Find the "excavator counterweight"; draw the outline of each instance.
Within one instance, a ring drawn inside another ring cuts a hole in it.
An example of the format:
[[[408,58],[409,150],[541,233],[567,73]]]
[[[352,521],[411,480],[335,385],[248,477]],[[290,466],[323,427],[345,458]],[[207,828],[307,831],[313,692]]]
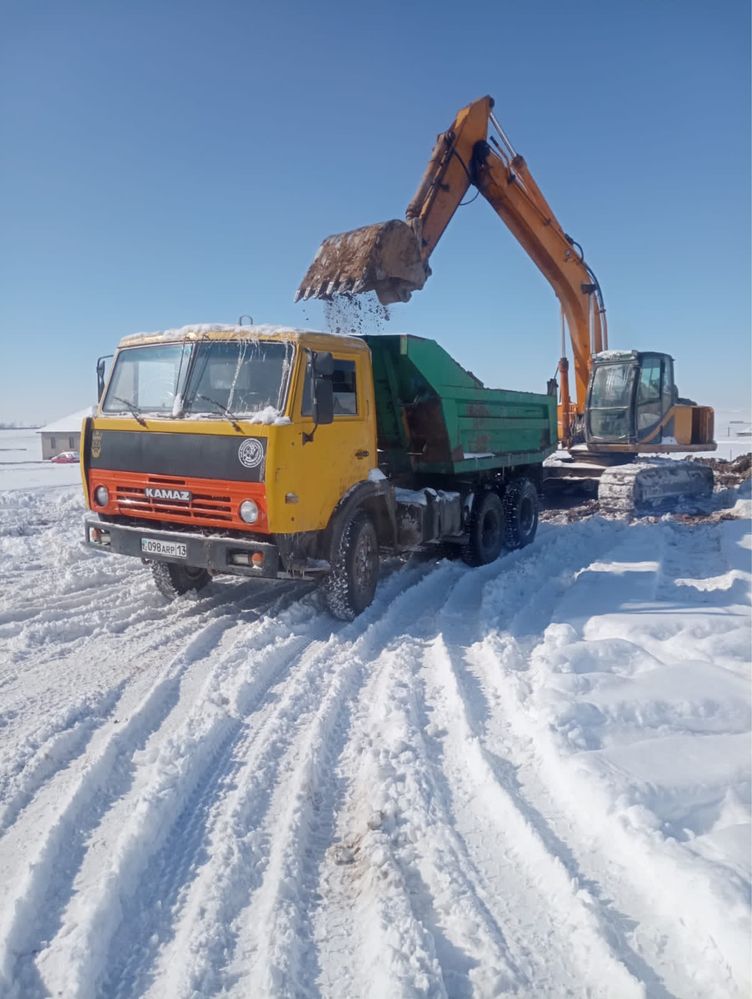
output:
[[[295,300],[313,298],[328,299],[341,294],[356,294],[375,291],[382,305],[408,301],[413,292],[422,288],[430,271],[421,260],[419,238],[412,224],[399,220],[393,220],[326,237],[322,243],[297,292]]]

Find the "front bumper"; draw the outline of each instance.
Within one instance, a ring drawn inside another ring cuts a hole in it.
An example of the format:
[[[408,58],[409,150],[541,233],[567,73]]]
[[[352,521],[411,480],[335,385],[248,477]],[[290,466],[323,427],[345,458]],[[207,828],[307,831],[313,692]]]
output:
[[[223,573],[270,579],[317,578],[305,571],[288,572],[283,567],[278,547],[273,543],[236,537],[206,535],[192,532],[155,530],[148,528],[122,525],[101,520],[95,515],[87,515],[84,519],[85,541],[88,546],[103,551],[136,557],[148,561],[164,561],[204,568],[216,573]],[[170,543],[179,543],[186,546],[186,557],[174,557],[143,553],[141,539]],[[256,564],[251,562],[253,555],[257,555]]]

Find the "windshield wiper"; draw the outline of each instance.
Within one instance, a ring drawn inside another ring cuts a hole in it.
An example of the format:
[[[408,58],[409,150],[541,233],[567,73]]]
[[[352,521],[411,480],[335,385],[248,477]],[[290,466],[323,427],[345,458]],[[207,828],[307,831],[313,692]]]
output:
[[[112,401],[123,403],[139,424],[145,427],[147,426],[146,420],[144,419],[140,410],[131,402],[125,398],[114,396]]]
[[[201,399],[210,403],[226,414],[233,427],[238,431],[242,433],[243,429],[239,423],[234,413],[228,408],[221,403],[214,399],[204,395],[199,394],[195,397]]]

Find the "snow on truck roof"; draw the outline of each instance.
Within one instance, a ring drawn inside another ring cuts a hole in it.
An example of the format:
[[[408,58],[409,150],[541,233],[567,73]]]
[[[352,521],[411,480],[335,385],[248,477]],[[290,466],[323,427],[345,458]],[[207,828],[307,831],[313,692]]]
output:
[[[360,337],[270,324],[248,325],[204,324],[192,324],[183,327],[152,332],[143,332],[129,335],[121,339],[118,346],[124,347],[163,342],[193,341],[207,339],[220,339],[257,340],[278,339],[288,341],[293,341],[301,339],[335,338],[359,349],[367,349],[365,343]]]

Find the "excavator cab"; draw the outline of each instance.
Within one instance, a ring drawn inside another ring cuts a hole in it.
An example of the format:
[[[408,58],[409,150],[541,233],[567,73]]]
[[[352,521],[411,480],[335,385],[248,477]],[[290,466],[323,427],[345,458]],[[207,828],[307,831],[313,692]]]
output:
[[[623,451],[671,451],[713,445],[713,412],[711,408],[699,406],[688,400],[679,399],[674,379],[673,358],[666,353],[610,350],[594,355],[588,390],[585,427],[585,437],[588,447],[599,450],[606,444]]]
[[[607,351],[594,356],[589,386],[586,413],[586,443],[599,445],[604,443],[627,444],[651,441],[660,444],[662,427],[668,414],[676,401],[676,390],[673,378],[673,360],[669,355],[655,352],[621,351]]]

